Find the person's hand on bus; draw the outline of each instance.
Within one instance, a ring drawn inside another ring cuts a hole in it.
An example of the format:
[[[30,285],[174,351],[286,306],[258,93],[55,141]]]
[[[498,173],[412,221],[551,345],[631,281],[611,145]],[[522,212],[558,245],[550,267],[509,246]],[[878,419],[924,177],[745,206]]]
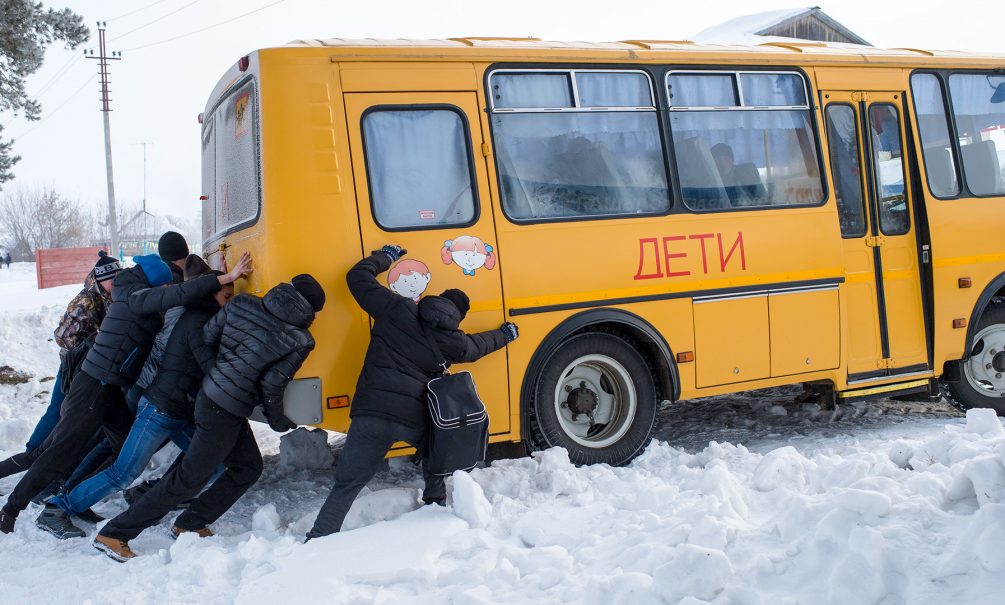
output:
[[[245,277],[253,271],[252,259],[249,252],[245,252],[233,269],[224,275],[218,277],[220,284],[224,285],[232,283],[240,279]]]
[[[295,429],[299,426],[292,421],[284,414],[279,414],[279,417],[272,417],[266,418],[270,427],[277,432],[284,432]]]
[[[388,256],[392,263],[397,262],[399,259],[407,254],[407,250],[397,245],[384,245],[379,251]]]
[[[516,340],[519,336],[519,331],[518,327],[515,323],[509,322],[504,322],[500,328],[503,333],[506,340],[507,344],[512,342]]]

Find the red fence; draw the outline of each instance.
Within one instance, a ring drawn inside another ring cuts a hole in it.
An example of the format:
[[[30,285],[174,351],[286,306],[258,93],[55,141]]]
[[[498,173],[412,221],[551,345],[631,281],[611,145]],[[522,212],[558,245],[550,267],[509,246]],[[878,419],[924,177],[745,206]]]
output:
[[[98,258],[98,251],[107,248],[103,247],[83,247],[79,248],[66,248],[38,249],[35,253],[37,283],[39,289],[70,284],[82,284],[87,275],[93,268]]]

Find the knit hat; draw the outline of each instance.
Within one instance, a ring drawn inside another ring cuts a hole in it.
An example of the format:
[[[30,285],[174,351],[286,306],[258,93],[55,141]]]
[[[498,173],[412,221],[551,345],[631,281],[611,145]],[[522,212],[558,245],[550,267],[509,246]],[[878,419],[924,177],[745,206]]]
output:
[[[172,282],[172,272],[166,263],[157,254],[149,254],[141,256],[134,256],[133,260],[142,270],[147,279],[148,284],[152,287],[158,287]]]
[[[455,289],[447,289],[440,296],[447,299],[453,303],[460,313],[462,321],[465,317],[470,308],[470,303],[469,298],[463,290]]]
[[[326,298],[324,290],[314,277],[308,274],[300,274],[291,279],[291,283],[296,290],[306,299],[316,313],[321,311],[324,306]]]
[[[98,254],[99,258],[94,267],[94,273],[96,281],[100,282],[112,279],[123,269],[121,263],[117,258],[110,256],[103,250],[99,250]]]
[[[194,254],[189,254],[186,258],[183,270],[184,281],[188,281],[207,274],[212,271],[211,267],[198,255]]]
[[[189,250],[186,241],[182,235],[173,231],[168,231],[161,236],[158,243],[158,255],[166,262],[172,262],[186,258],[189,254]]]

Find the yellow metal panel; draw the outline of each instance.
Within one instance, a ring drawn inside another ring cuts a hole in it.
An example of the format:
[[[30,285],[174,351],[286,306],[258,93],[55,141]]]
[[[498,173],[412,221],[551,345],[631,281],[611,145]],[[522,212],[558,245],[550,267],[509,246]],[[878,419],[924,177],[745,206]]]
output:
[[[381,62],[379,63],[347,63],[341,65],[342,84],[344,92],[451,91],[474,91],[479,87],[479,83],[472,65],[461,63],[430,63],[426,64]]]
[[[696,376],[697,386],[702,387],[753,380],[768,377],[770,373],[768,305],[767,295],[693,304],[696,345]]]
[[[838,289],[810,292],[772,293],[768,301],[769,308],[771,371],[772,377],[799,374],[817,370],[835,368],[839,366],[840,335]]]

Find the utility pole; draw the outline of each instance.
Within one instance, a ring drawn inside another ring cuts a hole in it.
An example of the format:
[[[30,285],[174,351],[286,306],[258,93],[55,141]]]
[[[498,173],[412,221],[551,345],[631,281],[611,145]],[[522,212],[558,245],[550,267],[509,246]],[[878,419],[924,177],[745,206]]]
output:
[[[99,66],[101,79],[102,111],[103,115],[107,181],[110,241],[110,254],[118,258],[120,252],[119,247],[117,219],[115,201],[109,114],[110,110],[109,87],[109,60],[121,60],[121,53],[117,51],[107,54],[105,35],[107,22],[98,21],[97,25],[99,34],[99,54],[95,55],[93,50],[85,50],[85,58],[99,60]]]

